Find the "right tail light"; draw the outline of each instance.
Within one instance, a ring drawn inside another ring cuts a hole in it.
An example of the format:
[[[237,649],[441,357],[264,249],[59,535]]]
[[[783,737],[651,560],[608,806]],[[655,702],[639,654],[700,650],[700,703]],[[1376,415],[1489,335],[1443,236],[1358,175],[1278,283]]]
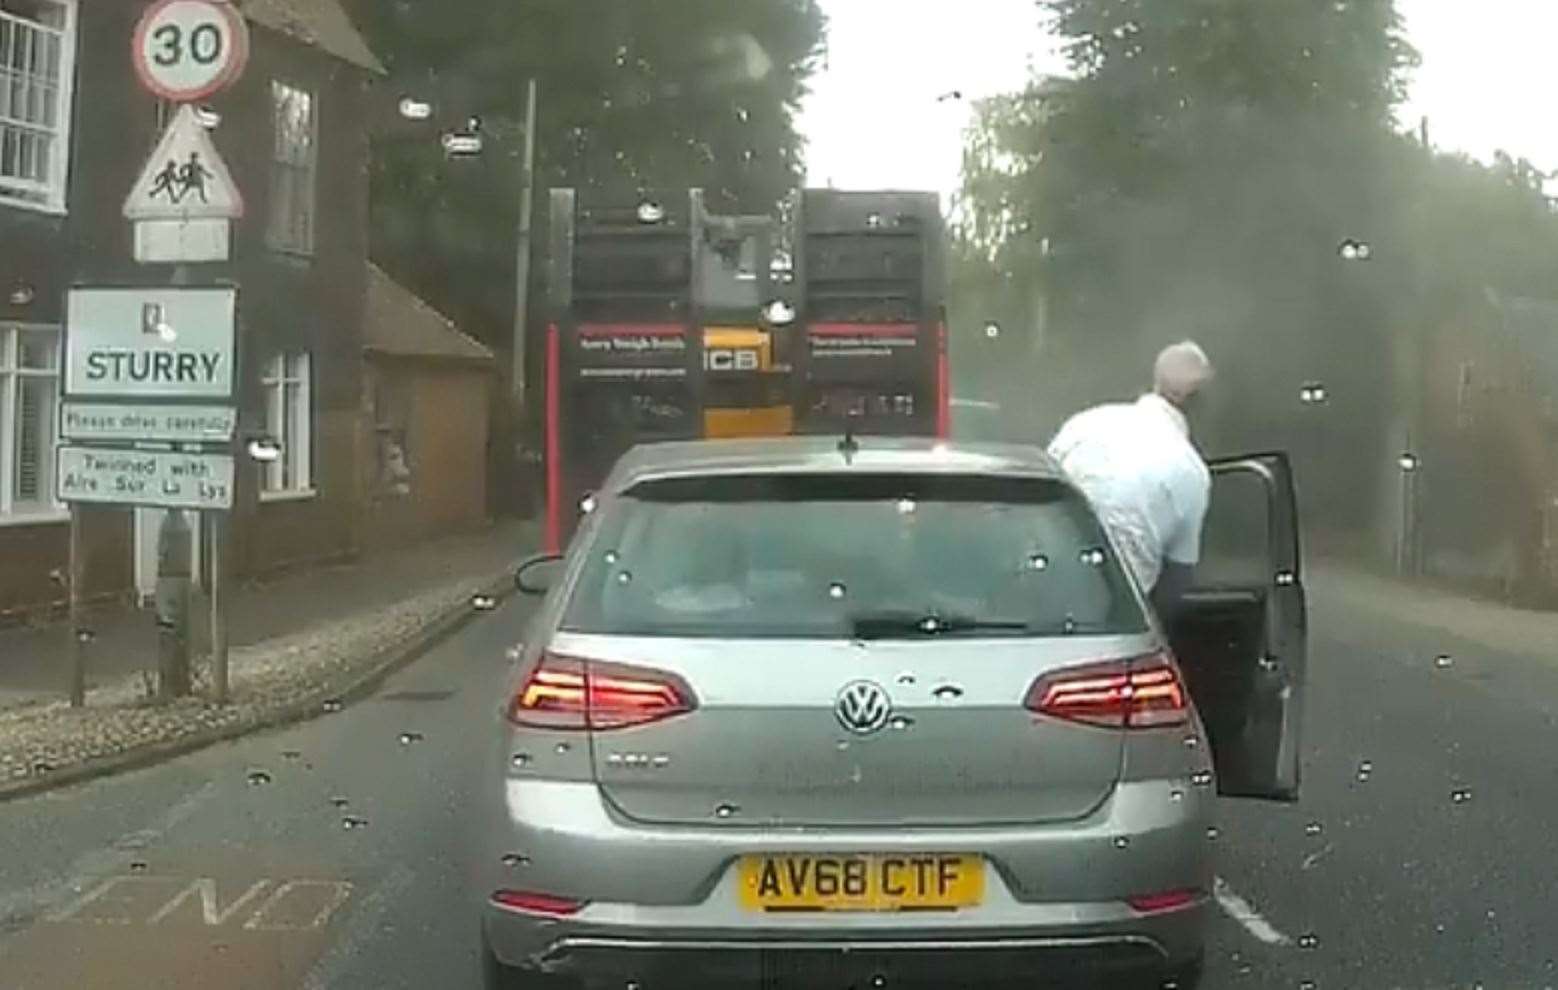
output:
[[[1043,715],[1091,725],[1120,728],[1156,728],[1185,724],[1189,715],[1189,696],[1172,656],[1167,650],[1135,658],[1068,668],[1048,673],[1037,679],[1028,691],[1024,707]]]

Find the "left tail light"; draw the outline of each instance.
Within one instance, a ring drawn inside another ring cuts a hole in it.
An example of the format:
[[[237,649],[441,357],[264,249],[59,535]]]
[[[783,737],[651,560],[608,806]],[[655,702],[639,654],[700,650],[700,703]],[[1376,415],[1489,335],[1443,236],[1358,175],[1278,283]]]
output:
[[[578,659],[546,652],[528,676],[511,702],[509,716],[515,723],[534,727],[564,729],[615,729],[644,724],[690,712],[696,708],[696,701],[688,685],[675,674],[638,666]]]
[[[1156,653],[1121,661],[1114,661],[1053,671],[1038,678],[1028,692],[1025,705],[1031,711],[1057,718],[1104,727],[1129,728],[1151,728],[1182,725],[1188,720],[1189,707],[1188,694],[1172,656],[1165,650]]]

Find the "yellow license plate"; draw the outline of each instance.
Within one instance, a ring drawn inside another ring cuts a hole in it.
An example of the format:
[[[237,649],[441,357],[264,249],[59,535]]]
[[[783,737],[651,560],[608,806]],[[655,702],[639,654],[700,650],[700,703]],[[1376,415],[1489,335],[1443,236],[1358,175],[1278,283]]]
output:
[[[742,857],[739,867],[742,905],[749,910],[772,912],[829,911],[887,912],[913,910],[953,910],[980,905],[984,896],[985,866],[982,857],[963,854],[863,854],[817,855],[779,854]]]

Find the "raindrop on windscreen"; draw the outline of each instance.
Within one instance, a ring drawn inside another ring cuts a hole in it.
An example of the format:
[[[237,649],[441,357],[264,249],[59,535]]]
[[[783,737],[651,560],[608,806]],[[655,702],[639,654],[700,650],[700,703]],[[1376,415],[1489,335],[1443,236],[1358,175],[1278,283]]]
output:
[[[1220,835],[1220,829],[1216,826],[1207,826],[1206,835],[1209,840],[1214,841],[1218,839]]]
[[[570,744],[565,741],[559,742],[554,746],[554,752],[559,755],[570,753],[571,748]]]
[[[1471,790],[1466,788],[1459,788],[1451,791],[1451,802],[1457,804],[1464,804],[1470,802],[1472,795]]]
[[[1442,654],[1435,657],[1434,662],[1435,668],[1443,670],[1452,667],[1454,662],[1453,657],[1447,654]]]
[[[615,61],[618,66],[623,66],[627,63],[628,51],[626,45],[619,45],[616,51]]]
[[[733,817],[739,809],[735,804],[724,803],[716,806],[714,813],[717,818],[726,819]]]
[[[322,704],[323,711],[327,713],[335,713],[342,710],[343,705],[340,699],[331,698],[325,700]]]
[[[424,737],[422,733],[417,731],[406,731],[399,734],[399,741],[402,746],[407,746],[422,741]]]
[[[916,501],[911,498],[905,497],[899,499],[896,504],[898,513],[906,515],[911,514],[916,510]]]
[[[530,857],[517,853],[506,853],[500,858],[503,865],[510,868],[530,865],[531,861]]]
[[[343,810],[350,804],[349,799],[343,796],[333,796],[330,800],[331,805],[339,810]]]
[[[301,758],[301,755],[300,751],[294,750],[283,750],[280,755],[283,759],[289,761],[295,761]]]
[[[1357,770],[1357,778],[1360,782],[1368,780],[1372,773],[1373,765],[1371,760],[1364,760],[1359,763]]]
[[[846,588],[844,584],[839,582],[834,582],[829,585],[828,593],[830,598],[837,600],[845,597],[846,593]]]
[[[1184,747],[1193,749],[1197,748],[1200,744],[1199,736],[1191,735],[1184,737],[1183,741]]]
[[[346,830],[357,830],[367,827],[369,823],[367,819],[361,817],[348,815],[342,818],[342,827]]]
[[[1323,831],[1323,827],[1321,823],[1317,821],[1312,821],[1305,825],[1305,832],[1306,836],[1314,837],[1321,835]]]
[[[890,729],[897,731],[904,731],[910,728],[914,725],[914,720],[908,716],[902,715],[895,715],[890,719],[888,724]]]
[[[484,594],[477,594],[472,596],[471,603],[474,609],[481,611],[486,611],[496,609],[496,599],[492,596]]]
[[[1119,850],[1124,850],[1128,848],[1130,843],[1129,837],[1125,836],[1118,836],[1113,839],[1113,847]]]
[[[990,339],[995,339],[999,337],[1001,333],[1001,328],[996,322],[990,322],[985,325],[984,332],[986,337]]]
[[[750,117],[749,111],[743,107],[738,107],[736,110],[736,116],[739,122],[745,123],[749,121]]]
[[[1315,981],[1306,979],[1300,981],[1298,985],[1298,990],[1317,990],[1317,985]]]
[[[882,227],[882,217],[880,213],[872,212],[867,215],[866,220],[866,226],[873,229]]]
[[[1326,387],[1318,382],[1307,382],[1301,387],[1300,394],[1301,401],[1306,404],[1320,404],[1327,401],[1328,395]]]
[[[142,861],[136,861],[129,864],[129,869],[131,873],[144,873],[148,868],[148,864]]]
[[[1174,788],[1169,793],[1170,800],[1174,802],[1180,802],[1184,800],[1185,793],[1182,789]]]
[[[524,767],[529,765],[533,758],[527,753],[515,753],[511,758],[511,764],[516,767]]]
[[[1349,238],[1341,242],[1338,248],[1338,253],[1344,260],[1353,261],[1368,261],[1372,256],[1372,249],[1370,245],[1364,242]]]
[[[1418,470],[1421,465],[1420,459],[1413,452],[1403,452],[1398,459],[1398,466],[1404,472],[1410,473]]]
[[[633,580],[632,573],[629,571],[623,570],[617,576],[617,582],[620,584],[625,585],[629,584]]]
[[[1101,548],[1094,547],[1083,550],[1080,556],[1081,561],[1086,564],[1093,566],[1100,566],[1105,563],[1106,557],[1105,551]]]
[[[1283,570],[1276,573],[1274,577],[1275,583],[1280,586],[1290,586],[1294,584],[1296,579],[1294,574],[1290,571]]]
[[[1297,941],[1298,946],[1303,949],[1313,949],[1319,946],[1319,937],[1313,933],[1305,933],[1300,935]]]
[[[1029,570],[1038,571],[1046,571],[1049,565],[1049,560],[1047,556],[1043,554],[1031,554],[1027,560],[1027,566]]]
[[[247,775],[247,781],[250,786],[260,786],[268,784],[272,782],[272,776],[267,772],[263,770],[251,770]]]
[[[605,552],[604,559],[607,564],[613,564],[617,563],[619,556],[615,549]]]
[[[1191,776],[1191,781],[1195,786],[1202,787],[1210,786],[1213,782],[1214,777],[1211,771],[1207,770],[1203,770],[1195,773]]]

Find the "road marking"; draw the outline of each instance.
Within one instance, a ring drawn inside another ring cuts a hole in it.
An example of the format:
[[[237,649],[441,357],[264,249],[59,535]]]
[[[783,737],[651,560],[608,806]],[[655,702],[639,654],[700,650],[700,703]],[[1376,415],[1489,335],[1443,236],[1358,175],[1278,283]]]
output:
[[[244,893],[225,909],[220,908],[216,880],[207,876],[194,880],[181,892],[148,919],[147,924],[152,925],[159,923],[172,914],[191,896],[199,896],[204,924],[208,926],[220,926],[264,891],[271,881],[267,879],[258,880]]]
[[[278,886],[272,895],[243,926],[247,930],[276,931],[297,931],[321,928],[341,905],[350,897],[354,887],[351,882],[301,879],[284,882]],[[326,894],[322,903],[307,921],[300,919],[292,921],[272,920],[270,916],[283,914],[278,907],[293,891],[304,892],[309,890],[322,891]]]
[[[198,897],[203,923],[210,928],[225,925],[262,895],[269,893],[241,926],[243,930],[268,932],[313,930],[323,928],[332,916],[351,896],[355,885],[347,881],[302,878],[282,880],[261,877],[224,908],[218,897],[218,881],[210,876],[190,879],[150,875],[118,875],[109,877],[72,902],[44,916],[44,920],[53,924],[157,925]],[[148,888],[176,884],[149,903],[145,895]]]
[[[416,875],[403,863],[395,866],[373,890],[358,900],[331,946],[314,964],[302,981],[303,990],[327,990],[334,987],[355,986],[354,971],[369,954],[369,944],[381,935],[378,926],[384,914],[415,886]]]
[[[1221,908],[1258,940],[1268,945],[1284,946],[1291,944],[1291,939],[1273,926],[1248,902],[1239,895],[1219,876],[1214,881],[1214,896]]]
[[[77,857],[56,879],[42,880],[29,887],[12,890],[0,890],[0,922],[9,919],[28,921],[80,898],[84,889],[78,878],[100,877],[122,873],[137,851],[148,847],[193,815],[216,793],[216,783],[207,781],[166,810],[147,827],[121,835],[106,846],[93,849]],[[43,795],[42,801],[74,801],[76,795],[64,796],[57,792]]]
[[[1334,851],[1334,845],[1328,842],[1320,849],[1306,855],[1301,865],[1301,869],[1306,871],[1311,869],[1323,858]]]

